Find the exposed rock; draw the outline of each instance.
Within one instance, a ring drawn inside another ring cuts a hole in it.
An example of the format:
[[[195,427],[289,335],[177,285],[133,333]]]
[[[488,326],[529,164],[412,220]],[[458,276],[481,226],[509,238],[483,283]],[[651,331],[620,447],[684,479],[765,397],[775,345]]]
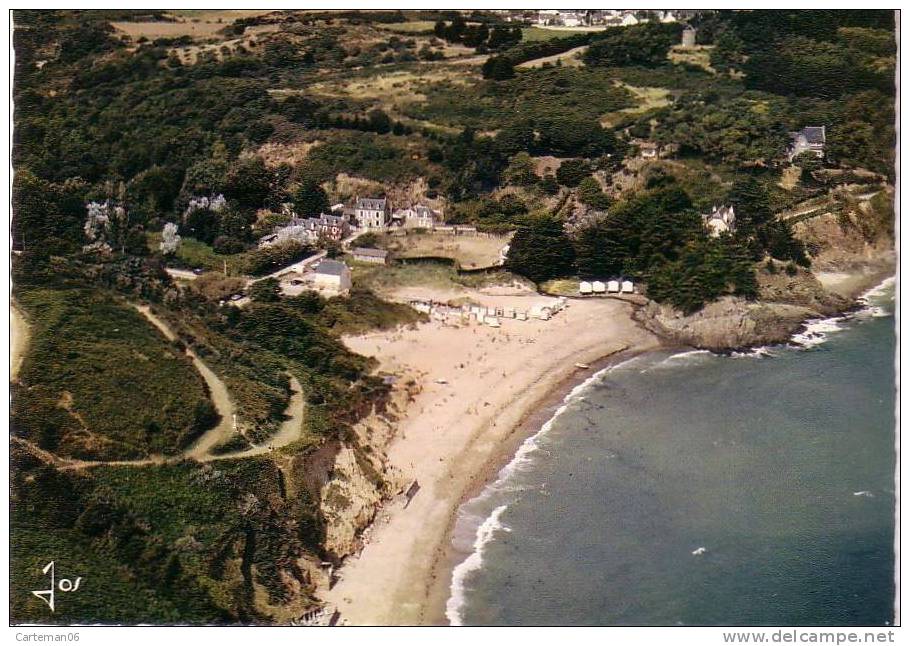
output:
[[[740,298],[726,297],[705,306],[702,310],[689,316],[684,315],[670,306],[652,302],[636,311],[635,316],[645,328],[676,343],[717,351],[785,342],[799,329],[805,319],[816,316],[817,312],[807,307],[778,303],[750,302]]]

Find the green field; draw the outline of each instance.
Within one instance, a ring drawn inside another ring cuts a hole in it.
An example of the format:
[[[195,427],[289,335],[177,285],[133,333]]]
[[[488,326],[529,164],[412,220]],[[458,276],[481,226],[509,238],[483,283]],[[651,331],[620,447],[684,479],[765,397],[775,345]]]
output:
[[[415,34],[428,33],[432,33],[435,25],[434,21],[410,21],[399,23],[387,23],[379,26],[380,29],[386,30],[398,33]]]
[[[522,28],[522,38],[523,42],[529,42],[549,40],[556,38],[563,38],[569,36],[587,32],[590,30],[566,29],[546,29],[532,26]]]

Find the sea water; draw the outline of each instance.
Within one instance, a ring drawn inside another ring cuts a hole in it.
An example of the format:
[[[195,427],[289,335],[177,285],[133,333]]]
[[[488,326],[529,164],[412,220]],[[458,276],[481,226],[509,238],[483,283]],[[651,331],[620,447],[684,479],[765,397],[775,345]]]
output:
[[[600,372],[569,394],[552,419],[522,446],[494,483],[460,509],[452,544],[458,556],[446,613],[450,623],[472,625],[888,625],[894,617],[895,399],[893,285],[870,292],[861,310],[849,316],[811,322],[790,344],[725,357],[702,351],[649,353]]]

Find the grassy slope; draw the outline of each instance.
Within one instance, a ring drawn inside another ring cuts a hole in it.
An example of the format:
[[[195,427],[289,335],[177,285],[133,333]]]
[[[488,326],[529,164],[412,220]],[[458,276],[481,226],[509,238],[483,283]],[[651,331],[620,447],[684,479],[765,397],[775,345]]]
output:
[[[209,403],[204,383],[184,354],[165,339],[135,310],[103,294],[92,290],[35,289],[21,292],[17,297],[33,325],[33,339],[19,375],[22,387],[18,389],[12,418],[15,431],[57,454],[88,458],[140,457],[152,453],[175,453],[203,429],[197,423],[197,409]]]

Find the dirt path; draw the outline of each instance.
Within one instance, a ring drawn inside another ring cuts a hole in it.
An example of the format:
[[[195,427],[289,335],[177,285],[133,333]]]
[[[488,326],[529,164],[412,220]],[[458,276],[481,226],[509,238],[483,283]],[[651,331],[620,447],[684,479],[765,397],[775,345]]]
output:
[[[11,304],[10,307],[10,378],[11,382],[16,380],[24,358],[29,336],[29,327],[21,311]]]
[[[72,470],[90,468],[98,466],[138,466],[159,465],[178,462],[185,459],[192,459],[201,462],[226,459],[246,458],[264,454],[292,443],[302,437],[305,408],[302,386],[294,376],[290,375],[292,393],[285,413],[286,419],[277,433],[265,443],[240,451],[219,455],[210,452],[213,447],[231,437],[234,432],[234,417],[235,409],[224,383],[192,350],[186,349],[188,354],[208,386],[215,407],[221,419],[218,425],[206,432],[181,454],[172,457],[156,456],[135,460],[89,461],[59,457],[22,438],[11,438],[41,460],[62,470]],[[165,322],[152,313],[148,306],[134,304],[135,308],[169,340],[174,340],[178,337]],[[17,349],[14,344],[11,363],[21,362],[22,349]],[[25,326],[25,321],[17,310],[11,308],[11,320],[19,319],[19,325]],[[23,349],[25,335],[17,330],[15,336],[23,338]]]
[[[302,436],[305,408],[302,387],[296,377],[290,376],[292,392],[288,407],[284,413],[288,418],[283,423],[278,433],[264,443],[245,450],[219,455],[210,454],[198,459],[202,461],[243,458],[264,454],[287,445],[297,440]]]
[[[516,67],[523,69],[541,67],[546,63],[554,64],[561,59],[564,64],[572,66],[582,66],[583,64],[579,55],[588,49],[588,45],[583,45],[558,54],[553,55],[531,60],[521,63]]]
[[[224,383],[190,348],[185,349],[208,386],[213,403],[220,419],[217,425],[203,434],[185,453],[185,457],[199,460],[207,456],[214,446],[230,438],[234,431],[235,408],[229,397],[228,391]],[[133,306],[150,321],[169,340],[175,340],[177,336],[166,323],[153,314],[148,306],[140,305]]]

